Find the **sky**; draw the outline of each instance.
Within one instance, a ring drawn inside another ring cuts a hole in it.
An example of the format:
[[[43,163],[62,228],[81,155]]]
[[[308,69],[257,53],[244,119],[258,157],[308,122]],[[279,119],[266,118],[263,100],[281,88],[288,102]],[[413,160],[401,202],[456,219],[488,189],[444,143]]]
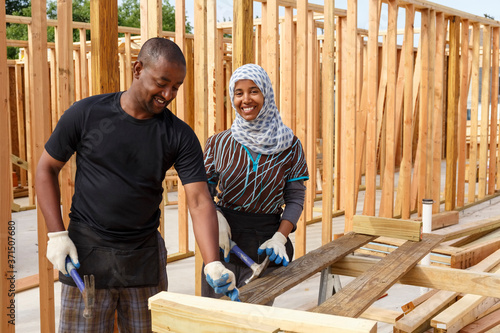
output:
[[[436,0],[432,2],[483,17],[485,13],[499,21],[500,21],[500,0]],[[218,21],[232,21],[233,0],[217,0],[217,13]],[[368,0],[358,0],[358,24],[359,28],[368,29]],[[186,0],[186,12],[187,18],[192,24],[194,19],[193,8],[194,0]],[[335,7],[341,9],[347,9],[347,0],[335,0]],[[254,4],[254,16],[260,16],[260,3],[256,2]],[[309,0],[310,3],[320,4],[324,4],[324,1],[316,0]],[[169,0],[170,3],[175,6],[175,0]],[[415,27],[418,25],[418,17],[416,17]],[[284,16],[284,12],[279,14]]]

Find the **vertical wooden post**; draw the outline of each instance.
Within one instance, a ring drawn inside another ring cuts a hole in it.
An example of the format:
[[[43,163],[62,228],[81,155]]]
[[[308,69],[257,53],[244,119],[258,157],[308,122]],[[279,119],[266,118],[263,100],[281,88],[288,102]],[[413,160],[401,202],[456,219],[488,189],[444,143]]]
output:
[[[442,141],[443,129],[442,131],[444,108],[444,62],[445,58],[444,56],[446,40],[445,29],[445,22],[444,13],[440,12],[435,14],[435,37],[431,37],[431,41],[436,40],[435,51],[430,53],[435,55],[434,78],[434,101],[431,109],[433,117],[432,124],[433,155],[432,166],[432,198],[434,202],[433,207],[433,213],[437,213],[440,211],[441,191],[441,177]]]
[[[91,42],[92,94],[99,94],[119,91],[118,51],[118,21],[117,17],[118,9],[116,0],[96,0],[90,2],[90,19],[92,35],[91,36]]]
[[[404,44],[405,59],[404,70],[404,78],[405,76],[404,89],[403,146],[403,157],[401,162],[400,175],[399,181],[401,185],[402,192],[401,209],[401,215],[403,219],[409,219],[411,207],[410,203],[411,193],[411,179],[412,157],[412,129],[413,107],[413,77],[414,55],[414,28],[413,28],[415,13],[414,5],[406,5],[406,14]]]
[[[87,51],[87,46],[86,29],[82,28],[79,29],[80,43],[80,68],[81,90],[81,99],[89,96],[88,70]]]
[[[447,211],[455,209],[456,190],[457,142],[458,98],[459,88],[459,50],[460,28],[460,18],[455,16],[450,19],[450,42],[448,68],[448,94],[447,117],[446,159],[446,174],[445,197],[445,210]]]
[[[475,201],[476,183],[477,171],[476,167],[477,159],[477,129],[478,125],[479,91],[479,67],[480,45],[480,24],[476,22],[473,25],[473,35],[472,39],[473,49],[472,57],[471,92],[471,104],[470,127],[470,147],[469,156],[468,179],[468,202],[471,203]]]
[[[490,113],[490,84],[491,40],[491,27],[487,25],[483,26],[482,43],[483,49],[482,64],[482,78],[481,101],[481,111],[480,144],[479,160],[480,162],[479,166],[478,187],[478,200],[482,199],[486,196],[487,184],[487,180],[488,146],[489,146],[488,139]],[[499,81],[496,77],[495,80]],[[496,153],[496,148],[494,152]]]
[[[16,84],[15,88],[16,92],[17,110],[18,135],[19,149],[19,157],[24,160],[27,160],[26,149],[25,113],[25,108],[23,103],[25,96],[28,92],[23,89],[22,63],[17,62],[15,66],[15,70]],[[22,186],[26,186],[27,180],[27,173],[25,169],[20,168],[20,183]]]
[[[386,146],[385,165],[383,175],[382,195],[379,215],[385,217],[392,217],[394,206],[394,182],[395,160],[395,121],[396,99],[396,90],[397,38],[397,0],[392,0],[388,2],[388,20],[387,43],[387,60],[388,64],[387,71],[387,91],[386,123]]]
[[[207,7],[207,38],[210,42],[207,45],[207,78],[208,80],[207,85],[208,103],[207,108],[208,116],[207,114],[208,136],[215,134],[215,126],[217,118],[216,110],[218,105],[221,102],[216,100],[215,95],[218,83],[216,79],[216,75],[219,71],[218,48],[217,21],[216,4],[216,0],[208,0]]]
[[[29,38],[30,68],[31,120],[33,132],[33,154],[31,162],[32,170],[35,169],[44,149],[44,145],[51,134],[49,92],[49,77],[47,61],[47,35],[46,0],[33,0],[31,4],[32,6],[32,23]],[[38,258],[40,283],[39,287],[40,293],[40,316],[41,322],[40,327],[42,332],[55,332],[54,294],[53,275],[53,269],[52,265],[45,256],[47,248],[47,230],[44,217],[38,205],[37,208],[38,248]]]
[[[437,198],[433,207],[433,209],[439,208],[440,184],[440,177],[436,177],[436,188],[433,187],[433,164],[434,152],[436,147],[441,147],[441,136],[437,137],[433,137],[433,129],[441,123],[437,110],[434,110],[435,82],[436,81],[434,69],[436,60],[436,14],[435,10],[430,10],[428,24],[429,46],[428,77],[429,78],[428,85],[427,119],[427,130],[426,151],[427,155],[426,160],[426,173],[425,190],[424,194],[425,198]],[[437,123],[432,120],[436,119]]]
[[[195,80],[194,85],[196,93],[196,97],[194,103],[195,123],[194,129],[203,147],[208,137],[207,120],[207,102],[208,104],[207,80],[207,0],[195,0],[194,5],[194,27],[195,31],[194,52],[195,65],[194,63]],[[202,256],[196,243],[195,258],[195,277],[196,281],[195,292],[196,295],[201,295]]]
[[[366,169],[365,180],[366,186],[364,206],[364,214],[374,216],[375,214],[376,190],[377,162],[377,148],[376,144],[377,140],[377,110],[378,78],[378,42],[379,20],[379,0],[370,0],[369,5],[369,29],[367,47],[368,56],[367,67],[367,104],[366,141]]]
[[[341,126],[344,120],[345,96],[346,77],[342,68],[344,68],[345,56],[346,25],[347,17],[338,17],[337,23],[336,40],[336,64],[335,69],[336,85],[337,83],[335,94],[335,116],[334,149],[335,153],[334,158],[334,198],[333,209],[336,210],[343,208],[343,195],[342,195],[345,183],[343,178],[344,162],[345,160],[343,154],[346,152],[342,149],[344,138],[344,126]]]
[[[15,256],[15,225],[11,225],[12,181],[11,173],[10,144],[10,123],[9,100],[9,86],[3,83],[0,89],[0,140],[3,144],[0,145],[0,182],[2,186],[0,190],[0,266],[1,273],[0,282],[0,292],[1,296],[0,301],[1,308],[0,313],[0,331],[7,333],[15,333],[15,316],[16,308],[14,295],[15,291],[14,285],[15,283],[14,273],[15,269],[15,261],[9,259],[9,254]],[[0,0],[0,51],[0,82],[8,82],[9,78],[7,63],[7,55],[5,51],[7,49],[6,30],[5,0]]]
[[[253,48],[253,0],[233,0],[233,52],[232,56],[233,68],[236,69],[243,65],[254,61]]]
[[[322,194],[323,198],[322,203],[322,245],[329,243],[332,239],[333,184],[334,146],[334,133],[332,129],[334,128],[334,104],[335,57],[335,0],[325,2],[324,15],[324,38],[322,60],[322,93],[323,101],[322,105],[323,161]]]
[[[155,37],[160,37],[162,30],[162,0],[140,0],[140,10],[141,32],[141,43],[143,44],[149,39]]]
[[[267,31],[264,32],[266,48],[267,48],[266,60],[264,69],[266,70],[271,80],[274,91],[276,103],[279,105],[280,98],[279,75],[279,27],[278,23],[279,15],[279,9],[278,0],[267,0]]]
[[[488,175],[488,194],[490,195],[495,192],[495,178],[498,178],[497,174],[498,168],[496,152],[498,141],[497,134],[498,136],[498,118],[497,114],[498,110],[498,102],[499,80],[497,79],[499,76],[499,55],[500,43],[499,39],[500,35],[500,27],[493,27],[493,40],[492,71],[491,101],[491,108],[490,149],[490,155]]]
[[[301,81],[296,83],[296,113],[297,117],[296,126],[296,134],[305,148],[307,144],[306,129],[308,125],[307,122],[307,78],[309,74],[307,71],[308,56],[307,51],[307,0],[297,0],[297,42],[296,46],[297,72],[297,77],[301,77]],[[304,204],[304,210],[298,222],[296,233],[295,258],[299,258],[305,254],[306,230],[305,216],[306,202]],[[309,170],[310,173],[315,171]],[[309,184],[306,186],[313,186]]]
[[[293,85],[293,64],[294,60],[293,35],[294,28],[293,17],[293,7],[285,7],[285,20],[282,29],[282,35],[281,58],[280,68],[282,69],[280,77],[281,79],[281,84],[280,84],[282,92],[280,95],[280,111],[284,124],[293,129],[295,128],[293,114],[293,97],[294,93],[292,93]]]

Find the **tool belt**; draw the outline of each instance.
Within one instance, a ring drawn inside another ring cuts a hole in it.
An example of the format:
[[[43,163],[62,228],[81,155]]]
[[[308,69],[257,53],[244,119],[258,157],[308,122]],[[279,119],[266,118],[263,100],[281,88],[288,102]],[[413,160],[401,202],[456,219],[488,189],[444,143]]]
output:
[[[93,274],[95,278],[95,288],[102,289],[125,287],[139,287],[154,286],[158,285],[159,279],[159,257],[157,231],[142,239],[130,241],[116,240],[107,240],[100,237],[87,225],[81,222],[71,221],[68,229],[69,235],[77,248],[80,267],[77,271],[81,276]],[[59,273],[59,278],[61,282],[69,285],[76,286],[71,278]]]
[[[280,214],[262,214],[241,212],[225,208],[220,208],[228,222],[231,229],[231,237],[241,250],[257,263],[261,263],[265,258],[267,254],[258,255],[258,248],[266,241],[273,237],[274,233],[278,230],[280,223]],[[290,260],[293,258],[294,248],[289,238],[285,245],[287,254]],[[230,253],[230,262],[247,267],[234,253]],[[268,267],[279,266],[273,262],[271,262]],[[221,255],[221,262],[223,259],[223,255]]]

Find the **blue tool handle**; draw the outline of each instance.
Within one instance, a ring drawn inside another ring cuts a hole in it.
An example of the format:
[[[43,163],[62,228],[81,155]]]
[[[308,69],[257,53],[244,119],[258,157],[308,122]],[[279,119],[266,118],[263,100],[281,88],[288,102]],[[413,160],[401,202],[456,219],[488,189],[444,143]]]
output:
[[[247,255],[235,244],[233,244],[233,246],[231,250],[249,267],[251,267],[251,266],[256,263]]]
[[[67,256],[66,259],[66,269],[67,271],[73,279],[79,289],[83,294],[85,287],[84,283],[78,273],[69,256]]]

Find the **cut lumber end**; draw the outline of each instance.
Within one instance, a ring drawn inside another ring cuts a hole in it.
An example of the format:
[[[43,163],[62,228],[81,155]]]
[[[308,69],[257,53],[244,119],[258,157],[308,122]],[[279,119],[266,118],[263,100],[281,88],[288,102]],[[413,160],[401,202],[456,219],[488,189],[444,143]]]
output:
[[[353,232],[377,236],[383,236],[414,241],[420,241],[422,238],[422,222],[409,220],[389,218],[376,217],[360,215],[355,215],[353,218]]]

